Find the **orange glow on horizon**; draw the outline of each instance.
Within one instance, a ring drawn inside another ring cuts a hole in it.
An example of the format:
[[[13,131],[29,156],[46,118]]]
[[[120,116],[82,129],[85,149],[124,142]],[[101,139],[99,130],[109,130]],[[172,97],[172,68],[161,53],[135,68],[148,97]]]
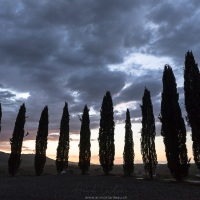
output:
[[[123,160],[124,140],[124,124],[116,124],[115,131],[115,157],[114,164],[123,164]],[[134,145],[134,150],[135,154],[134,163],[142,163],[142,158],[140,150],[140,141],[141,133],[140,135],[141,124],[133,123],[132,125]],[[162,136],[156,136],[155,141],[157,157],[158,163],[163,164],[161,163],[166,163],[165,149]],[[69,157],[69,161],[74,162],[78,162],[79,160],[79,141],[70,141]],[[99,154],[99,149],[98,140],[93,140],[95,141],[91,141],[91,163],[94,164],[101,164],[99,163],[99,159],[98,152]],[[59,141],[52,140],[48,140],[48,144],[46,154],[48,157],[55,160],[56,158],[56,153],[58,142]],[[35,140],[27,140],[23,141],[22,154],[34,154],[35,152]],[[193,163],[192,142],[190,134],[187,134],[187,144],[186,142],[188,153],[188,158],[192,158],[190,163]],[[6,153],[10,153],[10,143],[8,142],[1,142],[0,151],[2,151]],[[91,139],[95,139],[98,138],[98,130],[91,130]]]

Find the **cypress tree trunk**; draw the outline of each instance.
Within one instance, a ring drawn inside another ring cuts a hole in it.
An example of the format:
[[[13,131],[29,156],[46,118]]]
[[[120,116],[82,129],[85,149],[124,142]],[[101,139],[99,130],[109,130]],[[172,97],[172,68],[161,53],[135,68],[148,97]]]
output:
[[[90,140],[90,134],[91,136],[90,129],[90,123],[89,114],[89,110],[86,105],[84,108],[82,117],[81,122],[80,138],[79,149],[79,161],[78,165],[81,170],[82,174],[83,175],[87,173],[89,169],[90,163],[91,154],[90,147],[91,147]]]
[[[41,114],[41,115],[39,123],[38,132],[37,131],[36,141],[35,158],[34,164],[35,168],[36,175],[38,175],[38,176],[42,174],[43,170],[46,160],[46,153],[47,145],[48,127],[48,108],[46,105]]]
[[[181,181],[188,175],[189,163],[187,155],[186,140],[186,130],[183,118],[182,117],[181,110],[178,102],[179,96],[177,92],[176,83],[174,75],[172,69],[169,65],[166,65],[164,69],[163,78],[163,88],[161,105],[161,109],[160,120],[162,124],[161,133],[164,139],[165,148],[168,166],[172,175],[177,181]]]
[[[184,79],[184,83],[185,101],[185,106],[187,113],[187,121],[191,128],[193,145],[193,152],[194,160],[196,165],[200,170],[200,75],[199,71],[198,66],[195,61],[194,57],[192,53],[188,51],[185,57]]]
[[[22,105],[19,110],[19,112],[17,116],[13,133],[11,140],[10,138],[11,149],[11,153],[8,162],[8,170],[10,175],[13,176],[17,174],[21,161],[21,153],[22,145],[24,134],[25,116],[26,111],[25,104],[22,104]]]
[[[110,92],[107,92],[103,99],[102,105],[100,113],[100,120],[99,139],[98,137],[99,145],[99,155],[100,163],[102,167],[105,174],[108,175],[109,173],[113,168],[113,164],[115,152],[114,139],[114,128],[113,105],[111,96]]]
[[[125,128],[125,142],[123,155],[123,159],[124,165],[123,163],[124,174],[129,176],[133,173],[134,169],[134,156],[133,137],[133,133],[131,128],[131,124],[130,115],[129,109],[128,108],[126,113]]]
[[[153,174],[155,174],[156,167],[157,163],[157,157],[155,147],[155,137],[156,133],[155,128],[155,121],[153,112],[153,108],[151,100],[150,92],[145,88],[144,93],[142,100],[141,111],[142,109],[142,122],[141,141],[141,152],[142,154],[145,171],[146,172],[149,174],[151,179],[153,179]]]
[[[69,115],[70,117],[68,110],[68,106],[66,102],[65,101],[65,105],[63,109],[63,112],[60,124],[60,134],[59,141],[57,149],[57,155],[56,164],[57,172],[60,173],[65,169],[68,167],[68,162],[69,144]]]

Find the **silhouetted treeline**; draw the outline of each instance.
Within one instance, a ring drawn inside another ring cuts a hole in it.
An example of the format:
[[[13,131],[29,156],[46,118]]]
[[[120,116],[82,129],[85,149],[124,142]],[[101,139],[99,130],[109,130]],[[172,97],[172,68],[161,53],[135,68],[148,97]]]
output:
[[[161,134],[163,137],[168,167],[172,175],[176,180],[181,181],[187,177],[189,169],[189,160],[187,155],[186,140],[186,128],[179,104],[179,96],[177,89],[176,80],[172,68],[165,64],[162,79],[163,86],[161,100],[161,110],[159,118],[162,125],[161,130]],[[184,81],[185,106],[187,114],[186,119],[191,128],[192,134],[194,161],[200,170],[200,73],[192,52],[188,51],[185,57]],[[103,98],[100,114],[100,124],[98,141],[99,143],[99,160],[103,170],[106,175],[113,169],[115,153],[114,134],[115,127],[113,105],[111,94],[108,90]],[[151,179],[156,172],[157,158],[155,147],[155,137],[156,133],[155,126],[155,121],[150,93],[145,87],[141,105],[142,115],[141,146],[141,151],[145,172],[148,172]],[[24,132],[25,117],[26,109],[24,103],[20,108],[16,121],[12,137],[10,140],[11,148],[11,152],[8,165],[10,175],[14,176],[17,172],[21,162],[20,158]],[[41,114],[36,140],[35,161],[34,163],[36,175],[42,174],[46,160],[46,156],[48,129],[48,108],[46,105]],[[69,115],[67,102],[65,104],[60,124],[60,135],[57,150],[56,164],[57,172],[59,173],[68,168],[69,138]],[[90,129],[89,108],[85,106],[81,120],[80,140],[79,149],[79,166],[83,175],[89,170],[91,153],[90,148]],[[124,174],[131,175],[134,171],[134,150],[133,133],[131,127],[131,121],[129,109],[127,109],[125,123],[125,139],[123,157],[123,164]],[[0,103],[0,131],[1,129],[1,122],[2,112]]]

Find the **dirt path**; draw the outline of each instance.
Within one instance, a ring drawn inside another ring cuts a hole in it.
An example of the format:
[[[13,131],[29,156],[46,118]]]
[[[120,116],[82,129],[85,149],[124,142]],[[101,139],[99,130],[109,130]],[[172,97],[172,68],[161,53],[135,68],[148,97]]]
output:
[[[131,199],[165,200],[189,200],[187,199],[196,200],[200,200],[200,186],[191,185],[187,183],[175,183],[158,181],[136,180],[134,177],[128,178],[113,176],[104,177],[106,176],[85,176],[69,174],[65,175],[44,175],[39,177],[33,176],[10,177],[2,176],[0,178],[0,199],[3,200],[11,199],[28,200],[35,199],[39,200],[68,199],[114,199]]]

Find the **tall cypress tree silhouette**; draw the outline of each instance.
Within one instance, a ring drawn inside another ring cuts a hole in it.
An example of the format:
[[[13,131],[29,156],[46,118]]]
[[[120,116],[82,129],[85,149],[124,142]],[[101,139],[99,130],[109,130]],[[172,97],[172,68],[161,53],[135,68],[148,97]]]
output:
[[[153,174],[155,174],[156,167],[157,163],[157,157],[155,147],[155,137],[156,133],[155,128],[155,121],[153,112],[153,108],[151,100],[150,91],[148,91],[145,87],[144,94],[142,100],[141,111],[142,109],[142,122],[141,141],[141,151],[144,165],[145,171],[146,172],[149,174],[151,179],[153,178]]]
[[[2,115],[2,111],[1,102],[0,105],[0,133],[1,131],[1,123]]]
[[[80,136],[79,153],[79,162],[78,164],[82,172],[82,175],[86,174],[88,172],[90,164],[91,153],[90,148],[91,144],[90,143],[90,137],[91,133],[90,132],[90,123],[89,114],[89,110],[86,104],[83,111],[83,114],[81,119],[80,117],[81,125]]]
[[[22,104],[22,105],[19,110],[19,112],[17,116],[13,133],[11,140],[10,138],[11,149],[11,153],[8,162],[8,170],[10,175],[13,176],[17,174],[21,161],[21,153],[22,145],[24,134],[25,116],[26,111],[25,104]]]
[[[48,127],[48,108],[49,107],[45,106],[41,114],[38,130],[36,138],[36,142],[35,157],[35,161],[34,163],[36,175],[38,175],[38,176],[42,174],[43,170],[46,160],[46,153],[47,145]]]
[[[114,128],[115,124],[114,123],[114,119],[113,114],[114,116],[113,108],[113,104],[110,92],[108,91],[107,91],[105,96],[104,96],[100,113],[101,116],[100,120],[99,139],[98,137],[99,145],[99,155],[100,163],[102,167],[105,174],[108,175],[109,173],[113,168],[113,164],[115,152],[114,139]]]
[[[134,148],[133,137],[133,133],[131,128],[131,124],[130,115],[129,109],[128,108],[126,113],[125,128],[125,142],[123,155],[123,159],[124,165],[123,163],[124,174],[129,176],[133,173],[134,169]]]
[[[185,106],[187,113],[187,121],[191,128],[193,145],[193,152],[194,160],[196,165],[200,170],[200,75],[199,70],[194,58],[193,53],[188,51],[186,54],[185,59],[184,78],[184,82],[185,102]]]
[[[168,167],[172,175],[176,180],[181,181],[188,175],[189,163],[187,155],[186,140],[186,130],[184,121],[182,117],[181,110],[178,102],[179,98],[179,94],[177,92],[176,83],[174,75],[172,69],[169,65],[165,65],[163,76],[163,89],[162,94],[161,109],[160,120],[162,124],[161,133],[164,139],[164,141]]]
[[[61,172],[68,167],[68,162],[69,144],[69,115],[70,117],[68,110],[68,105],[65,101],[65,105],[63,109],[63,112],[60,124],[60,134],[59,141],[57,149],[57,155],[56,164],[57,172],[59,173]]]

